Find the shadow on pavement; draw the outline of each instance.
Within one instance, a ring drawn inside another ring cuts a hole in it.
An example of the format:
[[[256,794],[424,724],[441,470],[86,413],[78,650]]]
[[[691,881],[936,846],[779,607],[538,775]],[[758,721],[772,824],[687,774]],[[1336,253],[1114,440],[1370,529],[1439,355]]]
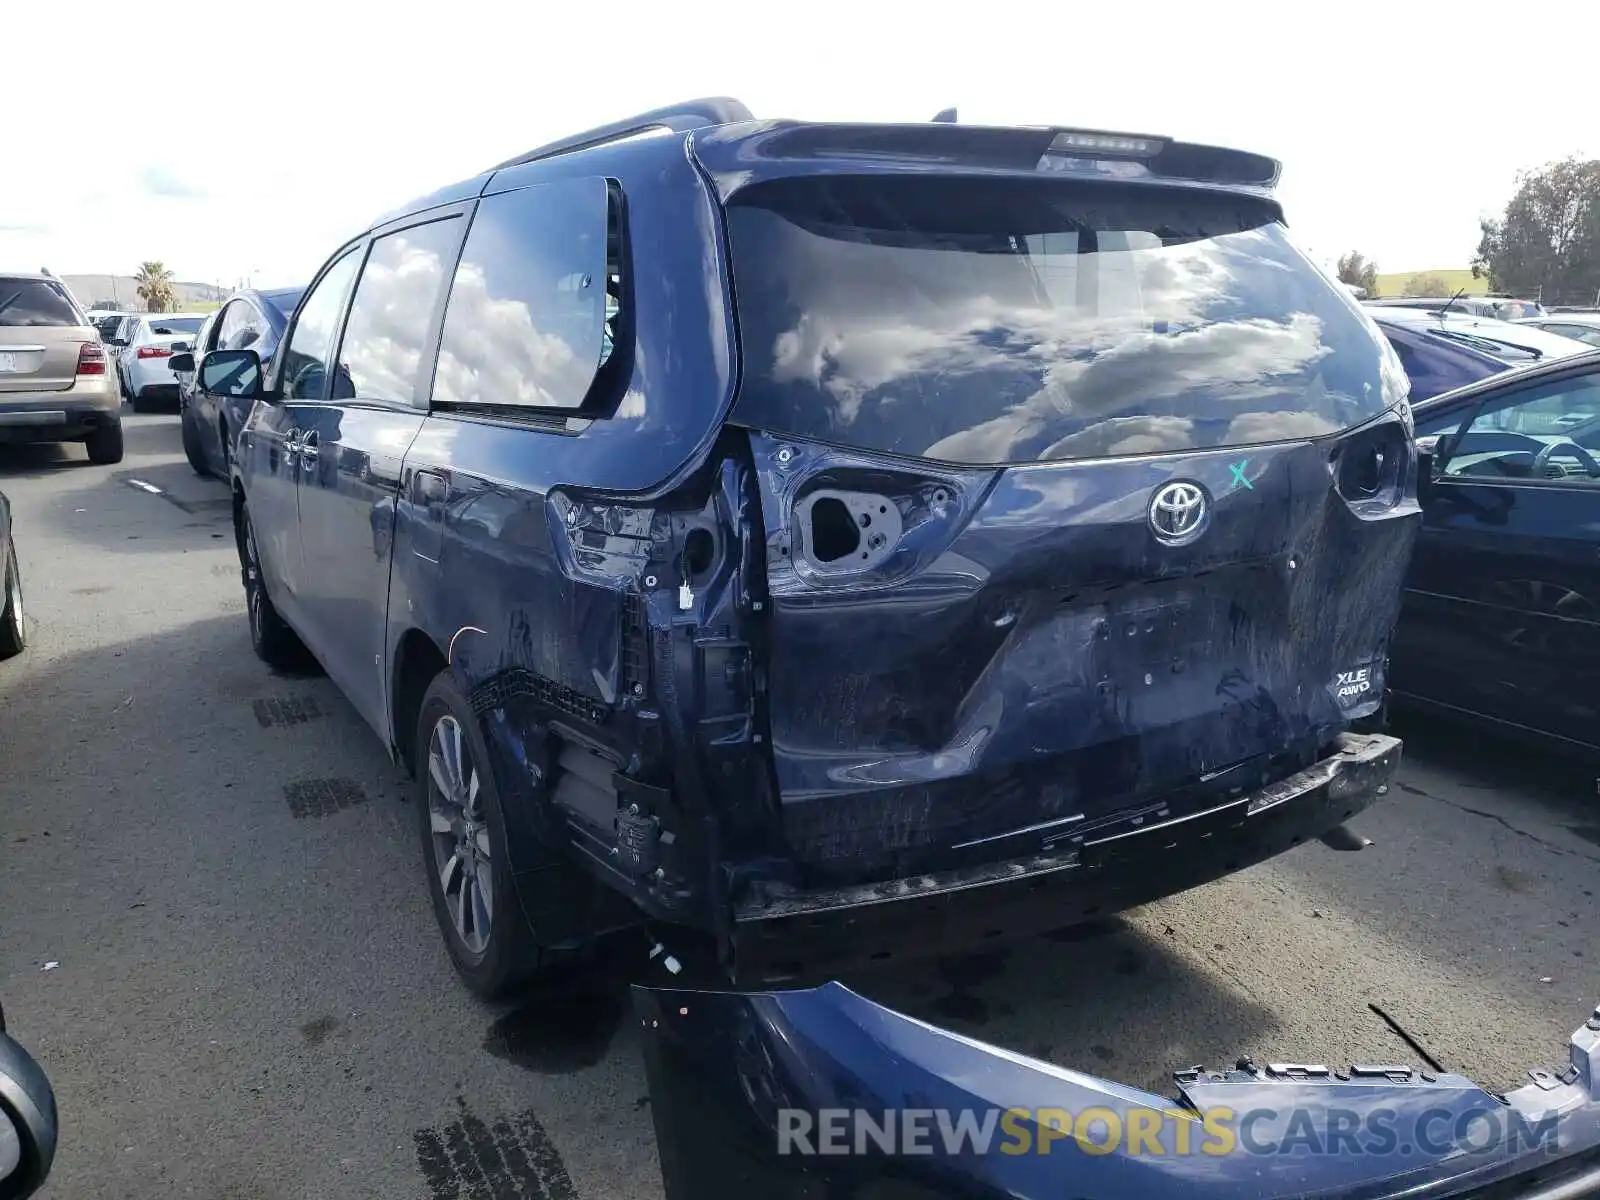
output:
[[[1432,715],[1404,711],[1394,716],[1391,732],[1405,741],[1405,759],[1419,766],[1450,771],[1469,781],[1461,785],[1468,790],[1517,792],[1550,807],[1552,811],[1575,819],[1600,820],[1600,796],[1597,792],[1600,762],[1586,761],[1581,757],[1525,743],[1512,737]]]
[[[81,442],[0,444],[0,483],[7,478],[36,478],[67,470],[105,471],[121,469],[121,465],[107,468],[90,463]],[[182,452],[177,418],[173,416],[162,418],[132,417],[125,408],[123,425],[125,456]]]

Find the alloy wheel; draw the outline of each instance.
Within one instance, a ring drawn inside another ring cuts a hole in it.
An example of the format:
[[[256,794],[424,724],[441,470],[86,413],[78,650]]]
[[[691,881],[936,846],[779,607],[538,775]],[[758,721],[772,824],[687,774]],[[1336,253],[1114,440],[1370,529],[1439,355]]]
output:
[[[245,557],[244,570],[248,615],[253,639],[259,644],[264,632],[263,592],[260,573],[259,560],[252,524],[247,515],[244,520],[245,530]]]
[[[427,799],[434,861],[443,899],[457,937],[471,954],[482,954],[488,946],[493,920],[493,885],[491,843],[478,773],[460,725],[451,715],[444,715],[435,723],[429,743]]]
[[[11,611],[13,620],[18,631],[25,631],[24,614],[24,602],[18,570],[13,569],[9,574],[9,579],[7,589],[7,606]]]

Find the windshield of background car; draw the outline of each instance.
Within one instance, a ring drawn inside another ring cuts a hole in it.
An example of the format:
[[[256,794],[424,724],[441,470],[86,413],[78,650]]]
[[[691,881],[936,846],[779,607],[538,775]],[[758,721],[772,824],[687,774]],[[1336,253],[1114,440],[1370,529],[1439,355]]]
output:
[[[742,355],[742,383],[732,418],[744,425],[881,452],[977,466],[1243,445],[1327,434],[1372,418],[1403,397],[1406,385],[1397,361],[1354,299],[1290,245],[1273,204],[1252,197],[1152,186],[962,177],[824,176],[749,185],[730,200],[727,213]]]
[[[65,294],[56,286],[45,280],[0,277],[0,327],[70,327],[82,325],[84,321]]]
[[[169,335],[198,333],[205,320],[204,317],[160,317],[151,319],[150,324],[153,333],[157,335]]]

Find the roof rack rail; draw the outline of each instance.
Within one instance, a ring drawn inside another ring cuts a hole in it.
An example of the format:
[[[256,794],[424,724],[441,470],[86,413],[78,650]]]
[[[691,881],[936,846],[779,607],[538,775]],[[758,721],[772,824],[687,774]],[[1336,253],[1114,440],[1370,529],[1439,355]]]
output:
[[[649,111],[585,131],[533,149],[494,167],[494,171],[597,146],[656,129],[684,132],[708,126],[752,120],[754,115],[741,101],[727,97],[713,97],[693,100]]]

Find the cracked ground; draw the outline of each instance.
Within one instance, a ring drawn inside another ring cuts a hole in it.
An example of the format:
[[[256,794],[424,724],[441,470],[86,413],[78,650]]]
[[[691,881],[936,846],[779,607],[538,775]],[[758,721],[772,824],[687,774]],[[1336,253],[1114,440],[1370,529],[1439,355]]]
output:
[[[603,986],[489,1010],[458,987],[433,924],[403,785],[374,737],[326,679],[275,678],[251,655],[222,485],[197,479],[182,460],[174,416],[129,417],[127,461],[112,470],[87,466],[80,449],[0,450],[0,485],[13,500],[33,645],[23,658],[0,664],[0,750],[5,766],[0,832],[0,992],[11,1027],[51,1072],[66,1123],[49,1195],[77,1200],[524,1197],[609,1200],[660,1195],[639,1043],[625,1010],[624,980],[644,970],[642,952]],[[1085,929],[850,979],[864,993],[970,1035],[1165,1093],[1172,1069],[1234,1061],[1415,1062],[1418,1056],[1369,1006],[1376,1005],[1440,1063],[1497,1087],[1516,1085],[1525,1069],[1564,1061],[1566,1038],[1600,998],[1600,949],[1593,932],[1600,878],[1600,806],[1591,772],[1448,725],[1406,720],[1401,786],[1354,825],[1373,845],[1345,854],[1313,844],[1231,878]]]

